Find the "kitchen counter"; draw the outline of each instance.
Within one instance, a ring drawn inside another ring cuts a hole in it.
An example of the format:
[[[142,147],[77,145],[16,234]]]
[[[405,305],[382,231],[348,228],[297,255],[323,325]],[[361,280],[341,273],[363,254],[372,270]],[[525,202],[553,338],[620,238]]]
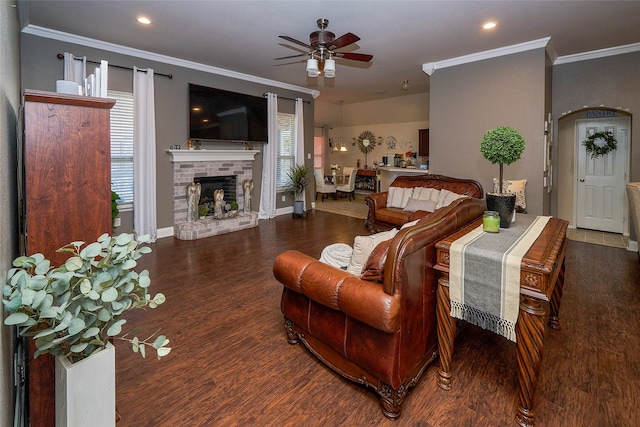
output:
[[[408,175],[429,174],[429,169],[409,168],[394,167],[388,166],[383,167],[378,167],[380,184],[380,191],[382,192],[387,191],[390,185],[396,177],[404,175]]]

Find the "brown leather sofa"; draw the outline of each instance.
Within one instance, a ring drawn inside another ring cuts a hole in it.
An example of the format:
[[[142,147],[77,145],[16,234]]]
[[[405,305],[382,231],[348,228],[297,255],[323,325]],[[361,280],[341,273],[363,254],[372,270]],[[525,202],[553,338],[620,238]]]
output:
[[[395,207],[387,207],[387,201],[388,191],[371,194],[365,197],[365,202],[369,206],[369,210],[366,222],[370,231],[375,232],[384,231],[399,227],[406,223],[429,215],[431,213],[421,210],[411,212]],[[425,175],[399,176],[391,183],[390,187],[401,187],[405,188],[426,187],[432,188],[440,190],[445,189],[458,194],[463,194],[473,198],[483,198],[483,188],[477,181],[465,179],[460,179],[439,175],[423,174]]]
[[[392,419],[399,417],[402,403],[409,389],[415,385],[426,368],[437,356],[436,299],[438,272],[433,269],[435,262],[435,243],[482,215],[486,208],[486,200],[466,198],[460,199],[398,232],[387,244],[388,249],[382,252],[383,244],[378,245],[369,258],[368,264],[378,264],[379,280],[364,280],[350,273],[323,263],[312,257],[297,251],[285,251],[276,258],[273,270],[275,278],[284,285],[281,303],[289,343],[294,344],[301,342],[326,365],[348,379],[372,388],[378,393],[384,415]]]

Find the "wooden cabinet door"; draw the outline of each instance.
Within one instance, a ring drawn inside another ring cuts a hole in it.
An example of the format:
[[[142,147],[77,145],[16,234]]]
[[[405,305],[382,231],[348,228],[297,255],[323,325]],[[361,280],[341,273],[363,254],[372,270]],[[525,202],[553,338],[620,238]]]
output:
[[[429,156],[429,129],[420,129],[419,132],[419,150],[418,154],[421,156]]]
[[[110,109],[114,104],[114,100],[26,90],[25,94],[24,117],[24,186],[27,254],[42,253],[56,266],[68,259],[68,254],[54,252],[59,248],[73,241],[84,241],[89,243],[105,232],[111,232]],[[28,362],[29,412],[30,426],[55,426],[55,370],[53,357],[46,355],[33,359],[34,346],[30,338]]]

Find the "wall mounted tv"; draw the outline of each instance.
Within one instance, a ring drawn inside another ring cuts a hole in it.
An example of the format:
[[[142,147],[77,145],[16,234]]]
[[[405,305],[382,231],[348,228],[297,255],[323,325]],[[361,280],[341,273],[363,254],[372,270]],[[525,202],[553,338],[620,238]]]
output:
[[[263,97],[257,97],[189,83],[189,99],[190,115],[189,138],[196,140],[203,140],[246,143],[268,143],[267,116],[267,100]]]

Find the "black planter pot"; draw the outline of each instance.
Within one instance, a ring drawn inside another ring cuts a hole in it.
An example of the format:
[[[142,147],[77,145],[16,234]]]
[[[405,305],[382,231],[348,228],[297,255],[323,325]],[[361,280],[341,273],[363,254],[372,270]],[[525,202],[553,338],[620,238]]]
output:
[[[499,213],[500,219],[500,228],[509,228],[512,220],[515,207],[516,195],[513,193],[487,193],[486,195],[487,209],[491,211],[495,211]]]

